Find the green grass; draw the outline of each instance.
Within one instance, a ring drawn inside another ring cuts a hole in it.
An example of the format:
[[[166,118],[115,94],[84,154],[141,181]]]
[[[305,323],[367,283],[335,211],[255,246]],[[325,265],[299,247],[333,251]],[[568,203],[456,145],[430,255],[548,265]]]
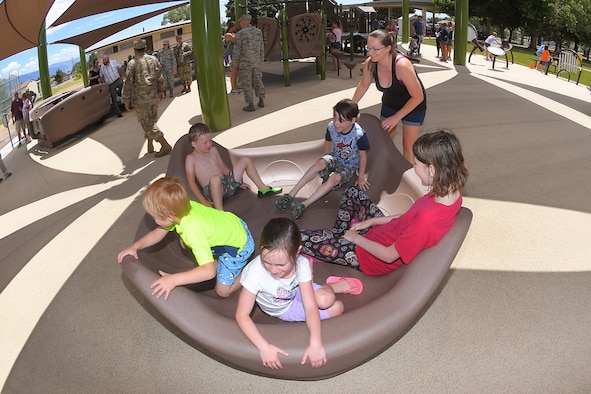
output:
[[[83,87],[83,82],[82,78],[78,78],[80,79],[72,79],[62,83],[54,87],[52,87],[52,94],[55,95],[64,91],[78,89]]]
[[[518,46],[514,46],[513,51],[514,63],[528,67],[529,67],[531,60],[536,57],[535,52],[530,49],[524,48]],[[584,70],[581,76],[579,83],[580,84],[587,86],[591,85],[591,63],[583,58],[583,66]],[[425,39],[424,43],[435,46],[435,39]],[[472,49],[472,44],[468,44],[467,48],[470,52]],[[553,67],[551,67],[549,73],[555,75],[555,72],[553,72]],[[477,50],[475,53],[480,55],[480,51]]]

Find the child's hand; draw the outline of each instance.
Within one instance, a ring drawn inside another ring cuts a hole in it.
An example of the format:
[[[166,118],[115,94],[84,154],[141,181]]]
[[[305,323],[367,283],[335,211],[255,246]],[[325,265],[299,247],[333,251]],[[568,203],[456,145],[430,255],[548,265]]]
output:
[[[360,175],[358,178],[357,182],[357,186],[363,191],[367,191],[368,190],[370,185],[364,175]]]
[[[163,271],[159,270],[159,273],[162,277],[154,282],[149,288],[153,289],[152,294],[158,298],[160,298],[164,294],[165,301],[167,300],[171,291],[176,287],[176,282],[175,284],[174,276]]]
[[[343,236],[343,238],[350,242],[355,243],[356,243],[354,240],[358,235],[357,231],[353,229],[348,229]]]
[[[131,247],[125,249],[118,254],[118,262],[121,263],[124,257],[129,255],[133,257],[133,258],[137,260],[138,259],[137,250],[138,249],[132,248]]]
[[[326,364],[327,360],[324,348],[321,346],[314,346],[310,345],[306,350],[303,356],[301,363],[302,365],[306,363],[307,358],[309,358],[313,368],[317,368],[321,367]]]
[[[246,190],[250,190],[250,185],[246,183],[242,183],[240,186],[240,188]]]
[[[350,230],[358,231],[369,228],[370,227],[373,225],[373,221],[370,219],[366,219],[368,220],[361,221],[354,224],[350,227]]]
[[[260,356],[262,360],[264,366],[271,369],[281,369],[283,368],[278,356],[278,353],[288,357],[288,353],[281,349],[271,344],[267,344],[269,345],[264,348],[260,350]]]

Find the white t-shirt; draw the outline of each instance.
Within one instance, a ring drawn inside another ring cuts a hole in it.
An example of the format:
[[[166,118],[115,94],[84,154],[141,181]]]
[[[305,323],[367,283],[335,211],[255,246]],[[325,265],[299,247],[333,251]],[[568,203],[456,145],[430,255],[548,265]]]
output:
[[[260,308],[267,314],[274,317],[281,316],[289,307],[295,297],[297,288],[300,282],[312,281],[312,273],[309,260],[303,256],[299,255],[297,259],[295,273],[292,277],[280,279],[273,277],[264,267],[259,255],[243,269],[241,279],[241,283],[244,288],[256,295],[256,301]]]

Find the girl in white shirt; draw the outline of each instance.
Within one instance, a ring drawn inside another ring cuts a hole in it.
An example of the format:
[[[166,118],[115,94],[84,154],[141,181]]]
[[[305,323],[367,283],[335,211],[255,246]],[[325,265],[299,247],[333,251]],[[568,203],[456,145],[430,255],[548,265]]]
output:
[[[344,310],[343,302],[336,300],[335,294],[360,294],[363,287],[361,281],[356,278],[328,277],[325,285],[319,285],[312,282],[312,273],[309,260],[299,254],[301,249],[301,239],[299,229],[293,220],[286,218],[274,218],[265,225],[261,237],[260,255],[245,267],[241,275],[242,290],[239,299],[236,314],[237,323],[243,332],[258,349],[264,366],[273,369],[281,369],[282,365],[278,355],[289,356],[284,350],[267,342],[257,329],[250,315],[255,303],[267,314],[288,321],[305,321],[310,331],[310,342],[300,363],[304,364],[309,359],[313,368],[321,367],[327,360],[321,339],[321,327],[320,320],[341,315]]]

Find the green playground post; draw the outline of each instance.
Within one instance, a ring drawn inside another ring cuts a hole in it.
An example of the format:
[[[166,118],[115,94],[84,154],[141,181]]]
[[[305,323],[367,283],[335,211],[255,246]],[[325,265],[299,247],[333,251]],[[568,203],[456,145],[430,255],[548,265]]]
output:
[[[225,72],[223,62],[221,22],[219,4],[218,0],[191,0],[192,40],[195,59],[195,71],[197,80],[203,120],[214,132],[222,131],[231,127],[231,119],[226,87]]]
[[[39,36],[39,41],[40,45],[37,47],[40,81],[41,91],[44,99],[48,98],[52,96],[51,82],[50,80],[48,60],[47,53],[47,45],[46,34],[45,21],[41,28]]]
[[[88,68],[86,60],[85,50],[80,45],[79,47],[80,67],[80,71],[82,74],[83,85],[84,87],[88,87],[89,85]]]
[[[286,6],[284,3],[284,6],[280,12],[281,28],[282,53],[282,57],[284,77],[284,84],[286,87],[291,85],[289,63],[289,49],[288,38],[287,17],[287,13]]]
[[[409,0],[403,0],[402,3],[402,24],[401,28],[402,32],[402,42],[404,43],[408,43],[409,41],[409,31],[410,33],[409,24],[409,15],[410,9]]]
[[[454,57],[453,61],[454,65],[466,65],[467,39],[467,35],[469,12],[469,0],[455,0],[455,15],[454,40]]]

